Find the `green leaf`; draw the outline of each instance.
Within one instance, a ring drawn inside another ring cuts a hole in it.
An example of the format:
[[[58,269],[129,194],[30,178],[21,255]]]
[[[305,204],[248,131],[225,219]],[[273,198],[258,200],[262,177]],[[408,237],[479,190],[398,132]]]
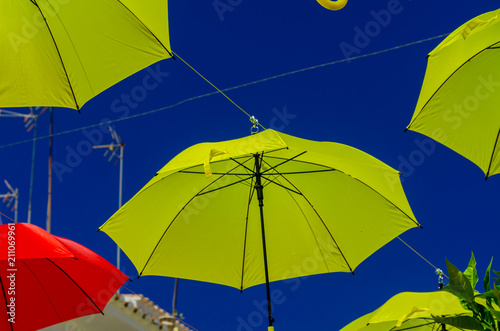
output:
[[[494,273],[499,277],[500,277],[500,273],[499,271],[495,271],[493,270]],[[499,278],[496,280],[496,284],[497,286],[500,285],[500,278]]]
[[[461,329],[474,330],[478,330],[483,331],[484,329],[482,322],[477,319],[473,317],[469,316],[451,316],[447,317],[437,316],[432,316],[435,322],[441,324],[446,324]]]
[[[461,272],[451,263],[446,259],[446,261],[449,277],[449,290],[454,294],[460,298],[464,300],[471,306],[475,306],[475,303],[473,301],[474,296],[474,292],[470,282],[467,276],[466,276]]]
[[[500,311],[498,311],[492,308],[489,308],[489,310],[492,316],[498,321],[500,321]]]
[[[491,290],[486,292],[477,294],[475,295],[476,299],[477,297],[481,298],[490,299],[495,299],[495,295],[494,290]]]
[[[500,306],[500,292],[498,288],[500,287],[499,285],[498,287],[494,287],[493,290],[494,294],[494,298],[493,298],[496,304]]]
[[[467,269],[465,270],[463,274],[468,278],[472,286],[472,290],[473,288],[474,290],[479,279],[477,274],[476,265],[476,261],[473,253],[471,253],[471,258],[468,265]]]
[[[483,280],[483,283],[485,291],[487,291],[491,290],[490,276],[491,272],[490,272],[493,259],[493,256],[488,267],[486,271],[485,276]]]

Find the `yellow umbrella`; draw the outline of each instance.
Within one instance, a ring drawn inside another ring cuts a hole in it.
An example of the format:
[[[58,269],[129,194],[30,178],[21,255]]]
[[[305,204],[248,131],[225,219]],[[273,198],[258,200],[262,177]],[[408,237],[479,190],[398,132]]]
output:
[[[167,0],[88,0],[84,1],[64,0],[40,0],[20,1],[8,0],[2,2],[0,17],[0,69],[2,76],[0,83],[0,106],[5,107],[38,106],[53,106],[80,109],[84,103],[104,90],[134,73],[158,61],[171,57],[168,27]]]
[[[498,109],[500,102],[500,58],[499,54],[500,40],[500,9],[480,15],[460,26],[438,45],[428,56],[428,66],[419,99],[411,121],[407,128],[428,136],[450,148],[478,165],[487,177],[500,172],[499,138],[500,134],[500,113]]]
[[[183,151],[162,168],[150,182],[99,228],[117,243],[138,269],[139,275],[160,275],[216,283],[243,289],[266,282],[269,302],[269,282],[309,275],[333,272],[352,272],[357,265],[382,246],[409,228],[419,226],[405,197],[398,172],[370,155],[349,146],[330,142],[316,142],[298,138],[271,130],[267,130],[244,138],[223,142],[198,144]],[[269,310],[269,322],[272,327],[272,318]],[[307,265],[303,268],[293,267]]]
[[[383,305],[372,313],[362,316],[340,330],[343,331],[400,331],[404,330],[423,331],[439,331],[443,330],[454,331],[462,330],[464,328],[459,328],[446,324],[436,322],[433,317],[452,318],[458,317],[468,319],[469,324],[471,321],[472,312],[463,308],[455,295],[445,291],[439,291],[437,292],[420,293],[408,292],[400,293],[390,299]]]

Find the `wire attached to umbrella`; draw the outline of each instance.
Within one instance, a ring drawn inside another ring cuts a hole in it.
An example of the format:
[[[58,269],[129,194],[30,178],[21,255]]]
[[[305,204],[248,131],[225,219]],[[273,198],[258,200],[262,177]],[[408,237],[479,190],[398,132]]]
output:
[[[253,81],[224,89],[221,91],[226,91],[233,90],[257,84],[295,74],[324,67],[329,66],[378,55],[403,48],[419,44],[425,42],[444,37],[449,35],[449,33],[444,34],[412,42],[405,44],[366,54],[325,63],[288,72]],[[214,95],[219,92],[212,92],[191,97],[170,105],[136,114],[107,121],[106,124],[110,124],[140,117],[156,113],[162,111],[174,108],[188,102]],[[104,123],[97,123],[69,130],[54,133],[53,136],[58,136],[72,133],[100,126]],[[0,145],[0,149],[14,146],[26,143],[32,142],[33,138],[19,141],[2,145]],[[48,139],[51,135],[45,135],[37,138],[36,140]]]
[[[399,237],[397,237],[399,240],[414,252],[425,261],[435,269],[437,274],[442,278],[441,274],[442,276],[443,274],[446,278],[450,278],[445,274],[443,273],[441,269],[436,267],[424,257],[419,253],[412,247],[407,243],[404,241]]]
[[[230,98],[221,90],[206,78],[195,69],[176,53],[172,51],[172,53],[184,63],[197,74],[208,83],[213,87],[228,100],[239,109],[244,113],[252,120],[253,116],[251,116],[243,109]],[[257,120],[257,124],[263,128],[265,130],[266,128],[259,123]]]

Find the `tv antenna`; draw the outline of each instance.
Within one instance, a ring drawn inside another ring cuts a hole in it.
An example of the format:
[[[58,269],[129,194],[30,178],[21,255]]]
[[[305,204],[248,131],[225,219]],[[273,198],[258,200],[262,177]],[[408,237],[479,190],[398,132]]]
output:
[[[33,192],[34,173],[35,161],[36,148],[37,134],[37,125],[38,119],[45,111],[49,107],[30,107],[30,112],[27,114],[9,110],[0,109],[0,117],[23,118],[25,124],[24,125],[27,132],[33,131],[33,137],[32,160],[31,169],[30,186],[29,195],[28,212],[27,223],[31,223],[32,198]],[[17,208],[16,210],[16,222],[17,220]]]
[[[17,224],[18,218],[18,199],[19,195],[18,188],[14,188],[9,184],[7,180],[3,180],[5,184],[9,190],[10,191],[5,194],[0,194],[0,198],[2,199],[2,202],[6,204],[8,208],[12,209],[10,210],[14,212],[14,222],[16,222]],[[12,208],[11,207],[12,204]]]
[[[123,172],[123,160],[124,144],[121,140],[120,136],[116,132],[110,125],[109,128],[110,132],[113,142],[106,145],[93,146],[94,149],[106,149],[104,153],[104,157],[107,157],[109,163],[113,162],[113,165],[116,165],[119,161],[119,187],[118,210],[122,205],[122,194]],[[117,244],[117,268],[120,269],[120,254],[121,250]]]

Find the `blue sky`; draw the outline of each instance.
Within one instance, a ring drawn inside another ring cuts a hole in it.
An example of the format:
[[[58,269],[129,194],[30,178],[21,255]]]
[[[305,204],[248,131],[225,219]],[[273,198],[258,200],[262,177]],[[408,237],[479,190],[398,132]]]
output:
[[[404,131],[412,116],[426,68],[426,56],[443,38],[432,40],[371,56],[296,73],[228,91],[228,96],[267,127],[307,139],[341,142],[363,150],[402,172],[403,185],[414,214],[424,228],[407,230],[401,237],[435,266],[445,269],[445,256],[462,270],[466,267],[471,251],[475,253],[481,276],[498,246],[494,233],[498,228],[497,208],[500,189],[499,179],[495,176],[485,181],[481,170],[463,157],[417,133]],[[327,11],[313,0],[297,2],[274,1],[222,0],[194,3],[171,0],[169,4],[171,45],[173,50],[221,89],[232,87],[288,72],[375,52],[449,33],[466,21],[484,12],[497,9],[491,1],[479,0],[474,2],[389,0],[350,1],[342,11]],[[124,119],[112,124],[125,143],[123,197],[126,202],[169,160],[184,149],[199,142],[228,140],[249,135],[251,125],[246,115],[218,94],[195,99],[175,107],[132,119],[126,117],[169,106],[186,99],[213,92],[213,88],[179,60],[168,59],[143,70],[104,92],[86,104],[79,115],[74,109],[54,109],[54,132],[61,132],[116,119]],[[272,283],[271,287],[282,294],[274,309],[276,330],[337,330],[356,318],[375,309],[392,296],[403,291],[432,291],[437,289],[437,278],[432,267],[396,239],[372,255],[355,270],[355,275],[334,273]],[[112,142],[109,134],[94,127],[58,136],[54,139],[54,161],[56,165],[53,188],[53,233],[82,243],[111,261],[115,262],[115,243],[103,233],[94,232],[118,207],[118,166],[108,162],[101,151],[88,150],[90,144]],[[265,286],[256,286],[243,292],[223,286],[181,279],[179,286],[178,310],[184,314],[188,323],[200,330],[265,330]],[[32,138],[25,130],[21,119],[0,118],[0,179],[6,179],[21,191],[19,220],[26,219],[30,176],[31,142],[8,147],[4,145]],[[48,139],[40,139],[37,144],[32,223],[44,227],[46,208]],[[171,310],[173,279],[147,276],[126,285],[135,292],[142,293],[167,310]],[[39,136],[47,136],[49,117],[46,111],[39,120]],[[121,270],[135,279],[136,269],[124,257]],[[158,83],[146,90],[143,81],[149,76]],[[14,215],[2,204],[2,213]],[[0,183],[0,195],[8,190]],[[493,262],[494,269],[500,269],[500,263]]]

